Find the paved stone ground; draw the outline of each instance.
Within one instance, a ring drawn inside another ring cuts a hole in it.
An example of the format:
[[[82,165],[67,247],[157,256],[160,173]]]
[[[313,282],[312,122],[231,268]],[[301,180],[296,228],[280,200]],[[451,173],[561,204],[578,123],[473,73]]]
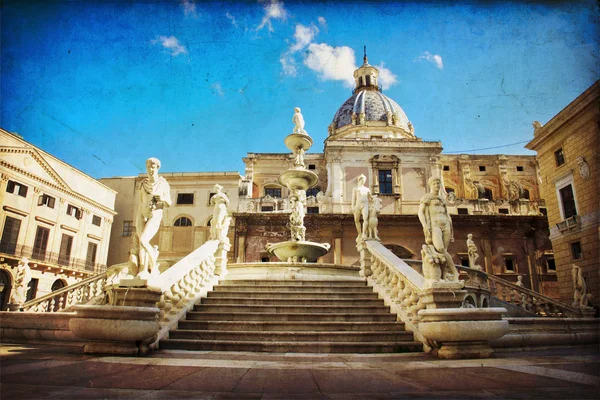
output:
[[[597,349],[558,350],[499,354],[495,359],[449,361],[439,360],[424,354],[394,354],[372,355],[342,354],[262,354],[242,352],[203,352],[165,351],[145,357],[102,357],[83,355],[80,348],[43,345],[0,345],[0,399],[8,399],[232,399],[437,399],[600,399],[600,354]]]

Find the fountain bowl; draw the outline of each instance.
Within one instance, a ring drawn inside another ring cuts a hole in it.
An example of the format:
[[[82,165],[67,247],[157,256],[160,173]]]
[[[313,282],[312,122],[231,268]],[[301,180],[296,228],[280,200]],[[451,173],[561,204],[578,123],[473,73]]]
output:
[[[306,134],[297,133],[293,133],[285,137],[284,142],[286,146],[289,150],[294,151],[300,145],[304,151],[308,150],[312,146],[313,142],[312,138]]]
[[[279,183],[291,190],[306,190],[316,185],[318,181],[317,175],[313,172],[309,170],[299,169],[291,169],[286,171],[279,176]]]
[[[271,244],[267,244],[267,251],[269,254],[273,254],[281,261],[286,262],[293,257],[297,257],[297,262],[307,262],[312,263],[316,262],[318,258],[326,254],[330,248],[330,244],[326,243],[318,243],[307,241],[287,241]]]

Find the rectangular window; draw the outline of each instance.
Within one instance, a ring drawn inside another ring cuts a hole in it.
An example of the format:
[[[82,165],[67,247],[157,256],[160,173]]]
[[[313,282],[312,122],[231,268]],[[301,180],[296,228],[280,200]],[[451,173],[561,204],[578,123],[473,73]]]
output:
[[[582,257],[582,249],[581,244],[578,240],[578,242],[571,243],[571,247],[572,259],[581,259]]]
[[[486,166],[481,166],[483,165],[479,166],[479,171],[484,172],[486,171]]]
[[[485,198],[490,201],[493,201],[493,193],[491,189],[487,188],[485,188],[484,191],[484,198]]]
[[[96,262],[97,244],[92,242],[88,242],[88,247],[87,251],[85,269],[88,270],[92,271],[94,270],[94,266]]]
[[[38,226],[37,228],[32,255],[33,258],[39,260],[45,260],[46,253],[49,236],[50,230],[46,228]]]
[[[265,196],[270,196],[274,198],[281,198],[281,188],[265,188]]]
[[[69,204],[67,207],[66,214],[78,219],[81,219],[82,217],[82,210],[79,208]]]
[[[177,204],[180,205],[190,205],[194,203],[194,194],[192,193],[178,193],[177,198]]]
[[[512,255],[505,255],[504,259],[505,265],[505,272],[512,273],[516,272],[515,271],[515,265],[514,260]]]
[[[468,256],[462,256],[461,254],[460,259],[460,265],[465,267],[469,267],[469,260]]]
[[[556,267],[555,260],[553,256],[546,256],[547,271],[550,272],[556,272]]]
[[[8,254],[15,254],[16,251],[17,241],[19,235],[21,220],[6,216],[2,237],[0,243],[0,252]]]
[[[261,206],[261,211],[263,212],[267,212],[274,211],[274,207],[272,206]]]
[[[392,194],[393,192],[392,181],[392,171],[390,170],[380,170],[378,171],[379,179],[379,193],[382,194]]]
[[[524,167],[522,166],[516,166],[516,170],[519,172],[523,172],[524,171]]]
[[[38,206],[45,206],[50,208],[54,208],[55,204],[55,198],[46,194],[44,194],[39,197],[38,202]]]
[[[270,262],[270,258],[268,257],[261,257],[261,262]]]
[[[131,236],[133,231],[133,221],[123,221],[123,225],[122,236]]]
[[[307,213],[310,214],[319,214],[319,207],[307,207]]]
[[[554,154],[555,156],[556,165],[559,166],[563,165],[565,162],[565,160],[563,150],[561,147],[560,149],[556,150]]]
[[[503,208],[499,208],[498,210],[499,214],[501,214],[508,215],[509,213],[509,209]]]
[[[314,164],[309,164],[308,167],[309,170],[314,170],[316,169],[316,165]]]
[[[542,215],[547,216],[547,208],[541,207],[540,206],[539,211]]]
[[[26,301],[29,301],[35,299],[37,292],[39,280],[36,278],[32,278],[29,283],[26,297]]]
[[[96,215],[93,215],[92,220],[92,224],[96,226],[101,226],[101,217]]]
[[[443,167],[443,171],[450,171],[450,166],[448,165],[444,165]]]
[[[577,215],[577,211],[575,205],[575,201],[572,186],[569,184],[559,190],[560,195],[562,204],[562,208],[564,213],[564,219],[570,218],[575,215]]]
[[[27,197],[28,188],[27,186],[17,182],[10,180],[9,180],[7,184],[6,192],[15,194],[23,197]]]
[[[370,86],[371,84],[371,79],[369,78],[372,78],[368,75],[365,76],[366,82],[366,86]]]
[[[69,265],[71,256],[72,245],[73,241],[73,236],[68,235],[63,233],[62,237],[60,247],[58,263],[62,265]]]
[[[469,213],[469,212],[467,208],[457,208],[457,211],[458,215],[468,215]]]
[[[320,190],[321,190],[320,187],[313,187],[315,188],[308,189],[306,192],[306,196],[307,198],[312,196],[316,197]]]

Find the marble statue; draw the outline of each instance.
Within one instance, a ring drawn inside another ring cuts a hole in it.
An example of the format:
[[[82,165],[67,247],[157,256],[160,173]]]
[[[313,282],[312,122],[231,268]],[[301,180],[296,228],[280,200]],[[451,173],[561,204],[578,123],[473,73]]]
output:
[[[305,150],[303,149],[302,145],[298,145],[294,150],[293,152],[294,158],[294,167],[299,168],[305,168],[305,164],[304,159]]]
[[[351,207],[354,216],[354,220],[358,235],[356,241],[358,242],[368,237],[367,233],[369,212],[369,205],[372,200],[371,190],[365,186],[366,177],[362,174],[357,177],[357,185],[353,190],[352,194]],[[362,226],[360,221],[362,215]]]
[[[302,113],[301,115],[301,110],[299,107],[295,107],[294,110],[294,115],[292,120],[295,126],[294,125],[293,133],[307,134],[307,133],[304,128],[305,127],[305,123]]]
[[[579,171],[582,178],[587,179],[590,177],[590,169],[589,165],[585,160],[583,157],[577,157],[576,161],[579,168]]]
[[[442,280],[450,282],[458,282],[458,273],[451,256],[448,252],[449,243],[454,240],[452,222],[445,203],[440,193],[441,185],[441,180],[435,177],[431,177],[428,182],[430,189],[430,193],[424,195],[421,200],[418,212],[418,216],[423,228],[425,239],[425,243],[422,247],[423,269],[423,273],[426,279],[430,281],[438,281]]]
[[[574,264],[572,266],[572,273],[574,292],[574,301],[572,307],[583,308],[589,307],[589,301],[592,295],[587,293],[587,287],[586,282],[581,269],[578,265]]]
[[[520,287],[524,287],[523,281],[523,277],[522,275],[518,275],[517,278],[517,282],[515,284]]]
[[[539,129],[540,129],[544,126],[538,121],[534,121],[533,120],[532,125],[534,129],[534,135],[538,133]]]
[[[304,205],[302,200],[303,193],[299,190],[293,190],[290,195],[290,207],[291,211],[290,220],[291,237],[293,241],[304,241],[306,228],[304,226],[303,222],[305,214],[304,209]]]
[[[373,195],[371,200],[369,203],[368,219],[367,230],[367,234],[369,239],[377,240],[381,240],[378,236],[378,216],[382,209],[382,200],[377,195]]]
[[[473,236],[472,234],[468,234],[467,237],[467,246],[469,262],[469,267],[473,269],[482,270],[481,266],[477,265],[476,261],[479,257],[475,243],[472,238]]]
[[[139,203],[136,211],[135,222],[136,233],[133,239],[133,245],[131,251],[129,266],[129,274],[140,279],[147,279],[153,273],[157,273],[157,267],[158,251],[150,243],[151,240],[159,230],[163,214],[163,209],[171,205],[170,186],[164,178],[157,175],[162,163],[157,158],[149,158],[146,162],[147,177],[141,183],[137,190]]]
[[[26,302],[27,298],[28,285],[32,278],[31,270],[28,264],[29,260],[24,256],[18,263],[17,267],[12,270],[14,278],[13,289],[10,296],[9,303],[21,305]]]
[[[211,197],[210,204],[214,205],[213,212],[213,217],[211,221],[210,240],[219,240],[228,242],[227,234],[231,219],[228,215],[227,208],[229,204],[228,196],[222,192],[223,187],[218,184],[214,185],[215,194]]]

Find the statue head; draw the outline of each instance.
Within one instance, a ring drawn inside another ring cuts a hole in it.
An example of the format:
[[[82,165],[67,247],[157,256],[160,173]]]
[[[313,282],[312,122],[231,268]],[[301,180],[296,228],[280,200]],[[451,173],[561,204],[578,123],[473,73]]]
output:
[[[300,113],[301,111],[302,110],[298,107],[295,107],[294,110],[295,113]]]
[[[473,235],[469,233],[468,236],[467,234],[468,239],[472,239]]]
[[[216,184],[215,183],[214,188],[216,191],[217,192],[221,192],[223,188],[224,187],[218,184]]]
[[[364,174],[360,174],[357,178],[357,181],[358,185],[362,186],[363,185],[366,183],[366,176]]]
[[[440,178],[436,177],[430,177],[428,181],[428,185],[430,188],[432,193],[439,193],[439,191],[441,187],[441,182]]]
[[[153,175],[159,170],[161,166],[161,162],[157,158],[151,157],[146,160],[146,168],[148,175]]]

